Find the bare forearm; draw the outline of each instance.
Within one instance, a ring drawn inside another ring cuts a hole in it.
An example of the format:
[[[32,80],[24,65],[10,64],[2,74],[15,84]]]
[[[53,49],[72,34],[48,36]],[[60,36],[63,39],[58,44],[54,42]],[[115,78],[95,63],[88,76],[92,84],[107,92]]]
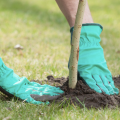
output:
[[[76,14],[77,12],[78,4],[79,0],[73,0],[75,1],[71,0],[56,0],[57,3],[62,12],[66,18],[71,28],[72,27],[73,27],[75,23]],[[83,23],[93,23],[93,21],[89,8],[88,4],[87,2],[84,15],[83,19]]]

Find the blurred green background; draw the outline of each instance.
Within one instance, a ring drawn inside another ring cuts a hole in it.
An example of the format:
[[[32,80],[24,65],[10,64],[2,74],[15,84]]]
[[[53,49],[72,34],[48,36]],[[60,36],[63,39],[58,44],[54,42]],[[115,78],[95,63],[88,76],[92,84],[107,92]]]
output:
[[[0,48],[1,56],[7,65],[15,70],[20,76],[24,75],[30,79],[45,79],[46,75],[52,74],[58,77],[61,76],[67,76],[68,74],[67,63],[69,58],[70,46],[70,39],[69,26],[66,20],[56,4],[54,0],[36,0],[32,1],[26,0],[1,0],[0,3],[0,42],[1,46]],[[120,19],[119,12],[120,14],[119,2],[118,0],[114,1],[110,0],[103,1],[98,0],[94,1],[88,1],[93,18],[94,22],[103,25],[104,29],[101,35],[102,40],[101,44],[104,49],[104,51],[108,66],[113,75],[114,76],[119,74],[120,72],[119,62],[120,58],[120,47],[119,40],[120,36],[119,34],[120,22],[119,24]],[[17,44],[24,46],[24,50],[22,51],[22,55],[17,51],[13,47]]]

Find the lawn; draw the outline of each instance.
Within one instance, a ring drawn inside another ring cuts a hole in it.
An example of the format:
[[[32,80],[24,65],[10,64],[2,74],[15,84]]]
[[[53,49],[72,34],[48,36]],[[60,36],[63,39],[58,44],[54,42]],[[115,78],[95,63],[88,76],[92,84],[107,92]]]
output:
[[[69,26],[54,0],[1,0],[0,1],[0,56],[8,67],[12,68],[19,76],[26,76],[30,80],[35,79],[42,80],[46,79],[46,75],[52,75],[55,77],[68,77],[68,70],[67,66],[70,52],[70,37]],[[52,104],[48,106],[38,105],[33,105],[12,99],[9,99],[1,93],[0,98],[0,119],[9,120],[42,120],[74,120],[72,119],[81,120],[90,120],[94,119],[98,120],[102,119],[107,120],[116,120],[120,119],[120,108],[112,109],[98,109],[100,110],[91,109],[89,110],[85,108],[82,109],[77,106],[71,105],[66,106],[62,108],[57,104]],[[120,1],[106,0],[102,2],[99,0],[94,1],[88,1],[90,6],[91,12],[95,23],[99,23],[103,25],[104,29],[101,35],[101,44],[104,50],[105,57],[107,61],[107,65],[113,76],[116,76],[120,74],[120,33],[120,21],[120,6],[119,8]],[[17,44],[19,44],[25,48],[21,52],[13,48]]]

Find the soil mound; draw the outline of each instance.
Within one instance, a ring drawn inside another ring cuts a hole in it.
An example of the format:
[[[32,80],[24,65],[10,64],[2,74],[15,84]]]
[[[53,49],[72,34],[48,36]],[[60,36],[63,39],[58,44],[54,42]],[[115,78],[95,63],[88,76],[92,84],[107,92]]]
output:
[[[68,82],[69,78],[67,77],[68,78],[63,77],[59,78],[55,78],[51,75],[49,75],[48,77],[47,75],[47,80],[42,81],[42,82],[38,80],[33,80],[36,82],[37,82],[41,84],[45,84],[46,83],[50,85],[52,85],[59,86],[65,93],[66,94],[56,100],[53,101],[64,105],[65,104],[72,104],[77,105],[81,107],[85,107],[89,108],[93,107],[94,108],[103,108],[108,107],[113,108],[117,106],[119,107],[120,105],[120,95],[112,95],[110,96],[103,93],[100,93],[102,94],[96,92],[90,88],[80,80],[77,83],[77,85],[75,89],[70,89],[68,86]],[[115,86],[119,88],[120,88],[120,76],[116,77],[113,77],[114,83],[115,81]],[[51,102],[53,102],[52,100]]]

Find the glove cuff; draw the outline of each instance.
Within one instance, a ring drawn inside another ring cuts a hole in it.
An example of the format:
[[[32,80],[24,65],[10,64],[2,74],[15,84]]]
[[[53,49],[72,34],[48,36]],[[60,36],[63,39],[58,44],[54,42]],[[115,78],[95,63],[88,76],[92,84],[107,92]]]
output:
[[[13,70],[7,67],[4,63],[0,57],[0,80],[1,82],[2,78],[4,78],[9,74],[11,73],[9,72],[13,72]]]
[[[97,23],[86,23],[81,25],[83,26],[81,27],[86,26],[99,26],[103,31],[103,26]],[[70,28],[70,32],[73,32],[74,28],[74,26]]]
[[[103,28],[100,24],[94,23],[85,23],[87,24],[82,24],[82,26],[80,38],[80,46],[85,45],[87,45],[88,47],[88,45],[93,43],[93,44],[101,42],[100,41],[100,35],[103,29]],[[74,28],[73,26],[70,30],[71,34],[71,43],[72,41],[72,37]]]

